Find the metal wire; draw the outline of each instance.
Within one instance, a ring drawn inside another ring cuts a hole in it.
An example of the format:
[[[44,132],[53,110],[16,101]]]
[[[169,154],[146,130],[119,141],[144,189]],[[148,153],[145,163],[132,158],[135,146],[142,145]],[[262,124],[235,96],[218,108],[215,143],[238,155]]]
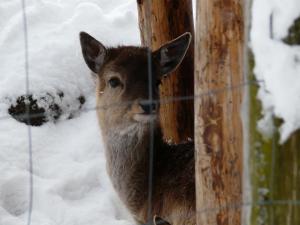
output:
[[[189,101],[204,97],[206,96],[213,95],[221,94],[228,91],[233,91],[238,90],[247,86],[254,85],[258,85],[263,83],[263,81],[259,81],[249,80],[251,81],[246,81],[240,84],[229,86],[223,88],[213,89],[207,91],[203,91],[201,94],[197,95],[185,96],[173,97],[171,96],[162,98],[162,99],[157,100],[153,100],[150,103],[163,105],[161,104],[168,104],[173,102],[184,101]],[[130,105],[135,102],[131,101],[125,101],[121,103],[114,103],[87,108],[83,108],[80,112],[86,112],[99,110],[104,109],[111,107],[118,107],[126,105]],[[39,118],[37,117],[45,116],[45,113],[29,113],[31,114],[23,113],[25,114],[14,115],[13,117],[17,119],[22,120],[26,119],[29,117],[30,119]],[[0,116],[0,120],[10,119],[12,116],[10,115]]]
[[[149,164],[148,185],[148,209],[147,213],[148,217],[148,221],[151,221],[153,216],[152,214],[153,188],[153,173],[154,167],[153,169],[154,157],[154,120],[151,120],[149,126],[150,131],[149,136]],[[150,112],[154,111],[153,110],[153,92],[152,90],[153,86],[152,59],[152,53],[151,49],[152,45],[152,35],[148,35],[148,41],[147,39],[148,49],[147,55],[148,63],[148,99],[150,103]],[[146,23],[147,29],[148,31],[152,31],[151,24],[151,10],[152,2],[149,0],[146,3],[146,17],[150,19]]]
[[[299,201],[289,200],[267,200],[269,201],[264,201],[250,202],[252,201],[241,203],[235,203],[224,205],[219,207],[209,208],[204,208],[200,210],[196,211],[196,214],[200,214],[204,213],[217,211],[225,209],[234,210],[247,206],[253,206],[251,207],[260,206],[273,206],[277,205],[278,206],[293,205],[300,206],[300,199]]]
[[[266,201],[260,201],[252,202],[252,201],[236,203],[226,204],[223,205],[218,207],[214,207],[204,208],[200,210],[194,211],[196,212],[191,212],[188,216],[184,216],[179,213],[175,216],[173,216],[173,218],[180,219],[188,219],[195,216],[196,215],[206,213],[216,212],[222,210],[230,210],[228,211],[240,209],[244,207],[252,207],[261,206],[265,207],[272,206],[284,206],[289,205],[300,206],[300,200],[268,200]],[[147,223],[143,225],[150,225]]]
[[[29,164],[29,203],[28,210],[27,225],[31,224],[32,213],[33,203],[33,170],[32,149],[32,137],[31,126],[27,126],[28,134],[28,148],[29,160],[28,158]],[[25,69],[26,89],[26,95],[29,95],[30,91],[29,76],[29,61],[28,40],[28,26],[27,22],[26,5],[26,0],[22,0],[22,13],[23,19],[24,39],[24,43],[25,57],[24,55],[25,63]],[[26,109],[27,121],[29,124],[30,120],[30,110],[29,105],[26,105]]]

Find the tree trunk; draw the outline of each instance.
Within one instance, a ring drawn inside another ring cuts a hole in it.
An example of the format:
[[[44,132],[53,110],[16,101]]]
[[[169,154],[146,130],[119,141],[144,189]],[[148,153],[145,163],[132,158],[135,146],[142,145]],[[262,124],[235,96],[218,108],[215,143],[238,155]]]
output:
[[[193,87],[194,87],[193,79],[194,63],[193,51],[194,45],[193,40],[186,56],[179,68],[172,74],[163,80],[160,90],[160,97],[161,101],[160,112],[160,121],[165,139],[172,143],[178,143],[194,137],[194,125],[193,120],[194,116],[193,99],[189,98],[189,100],[179,100],[178,97],[191,97],[194,95]],[[190,32],[194,35],[192,4],[192,0],[152,0],[151,2],[146,0],[137,0],[138,4],[139,18],[139,23],[140,27],[142,44],[145,46],[149,46],[154,50],[158,49],[160,46],[186,32]]]
[[[274,118],[275,131],[272,136],[268,137],[262,135],[257,129],[257,123],[261,118],[261,104],[257,99],[258,88],[254,86],[250,88],[250,139],[250,162],[251,168],[252,198],[253,204],[251,214],[251,225],[289,225],[300,224],[300,203],[299,205],[300,194],[300,131],[294,133],[285,144],[279,145],[279,133],[278,129],[281,122],[278,118]],[[300,45],[300,17],[290,29],[289,34],[283,41],[287,44],[292,45]],[[253,71],[255,61],[252,54],[250,58],[249,79],[255,79]]]
[[[242,186],[243,134],[243,130],[241,116],[241,108],[243,92],[242,86],[243,82],[244,51],[244,16],[243,14],[244,4],[243,0],[198,0],[197,13],[195,56],[195,94],[197,97],[195,101],[195,134],[196,156],[196,185],[197,207],[197,224],[202,225],[241,225],[241,220]]]

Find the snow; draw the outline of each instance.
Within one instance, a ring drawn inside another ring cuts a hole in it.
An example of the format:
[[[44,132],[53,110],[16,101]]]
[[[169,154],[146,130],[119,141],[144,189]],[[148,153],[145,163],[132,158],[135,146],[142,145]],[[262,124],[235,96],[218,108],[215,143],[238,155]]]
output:
[[[140,44],[137,19],[136,0],[63,0],[26,0],[26,9],[28,22],[30,92],[37,98],[43,96],[47,93],[55,95],[63,91],[64,97],[63,105],[73,104],[77,98],[82,95],[86,97],[86,103],[78,116],[70,120],[62,119],[55,123],[49,122],[40,127],[32,127],[33,175],[33,202],[32,225],[80,225],[84,224],[95,225],[103,224],[108,225],[133,225],[132,219],[122,205],[113,190],[106,173],[103,146],[95,112],[91,109],[95,106],[94,89],[94,81],[81,55],[78,35],[80,31],[87,31],[107,45],[130,44]],[[29,179],[28,130],[25,124],[18,122],[6,114],[12,100],[26,93],[25,80],[24,43],[23,22],[20,0],[0,1],[0,50],[0,150],[0,225],[23,225],[27,223],[29,204]],[[43,105],[43,101],[38,104]]]
[[[273,130],[271,120],[273,115],[284,120],[284,122],[280,129],[281,135],[281,142],[285,142],[293,132],[300,128],[300,75],[300,46],[290,46],[284,43],[282,39],[287,36],[289,27],[293,24],[294,20],[300,16],[300,0],[267,0],[263,1],[259,0],[253,0],[252,17],[251,45],[255,58],[255,74],[258,81],[263,81],[259,89],[258,98],[262,101],[264,118],[260,122],[258,126],[265,133],[269,133]],[[270,23],[272,14],[273,22]]]

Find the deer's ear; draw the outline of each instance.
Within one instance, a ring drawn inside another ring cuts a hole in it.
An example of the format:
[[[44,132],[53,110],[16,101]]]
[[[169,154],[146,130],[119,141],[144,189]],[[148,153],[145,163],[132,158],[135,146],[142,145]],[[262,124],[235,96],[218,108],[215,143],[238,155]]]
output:
[[[192,37],[190,33],[184,33],[184,34],[175,39],[160,47],[159,49],[152,53],[152,56],[155,62],[158,63],[160,74],[161,75],[165,75],[175,70],[179,65],[182,61],[189,47],[191,40]]]
[[[171,225],[171,224],[159,217],[155,215],[153,219],[153,224],[156,225]]]
[[[99,72],[103,65],[107,50],[106,49],[103,44],[102,44],[94,38],[88,34],[84,32],[80,32],[80,39],[82,51],[83,56],[86,63],[91,70],[95,73],[99,73]]]

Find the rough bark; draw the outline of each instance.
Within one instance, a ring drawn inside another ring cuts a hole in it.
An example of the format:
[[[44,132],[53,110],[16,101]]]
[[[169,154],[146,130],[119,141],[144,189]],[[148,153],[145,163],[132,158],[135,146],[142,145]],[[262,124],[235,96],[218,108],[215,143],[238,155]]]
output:
[[[194,45],[193,40],[185,58],[179,68],[173,73],[164,79],[161,86],[160,91],[161,106],[160,107],[160,120],[165,140],[175,143],[185,141],[189,138],[193,138],[194,134],[194,124],[193,120],[194,116],[193,99],[187,100],[180,100],[175,98],[179,97],[192,96],[194,95],[193,73],[194,69],[193,51]],[[190,32],[194,34],[192,6],[192,0],[153,0],[149,1],[143,0],[137,0],[139,15],[139,22],[141,33],[142,45],[149,46],[154,50],[158,49],[160,46],[186,32]]]
[[[243,0],[199,0],[197,7],[197,22],[196,26],[197,34],[195,38],[195,94],[197,97],[195,101],[195,133],[196,155],[196,184],[197,206],[197,224],[202,225],[241,225],[242,185],[243,133],[241,117],[241,108],[243,92],[243,88],[240,86],[243,82],[244,48],[244,16],[243,14],[244,4]]]

